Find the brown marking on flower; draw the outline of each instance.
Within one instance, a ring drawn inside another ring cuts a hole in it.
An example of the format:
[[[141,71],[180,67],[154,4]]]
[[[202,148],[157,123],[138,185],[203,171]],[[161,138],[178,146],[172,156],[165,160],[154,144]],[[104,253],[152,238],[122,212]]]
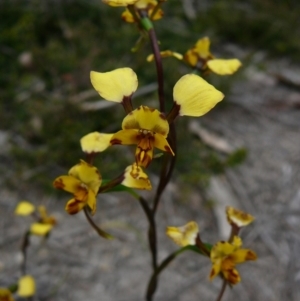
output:
[[[223,273],[224,277],[228,280],[227,281],[234,285],[235,284],[236,284],[241,281],[241,279],[239,275],[239,274],[236,269],[228,269],[230,270],[223,271]]]
[[[65,208],[66,211],[71,215],[77,214],[80,210],[79,203],[78,205],[79,201],[77,200],[75,200],[72,202],[67,203],[67,204]]]
[[[249,252],[247,252],[245,260],[256,260],[257,258],[257,257],[256,253],[250,250],[247,251]]]
[[[164,120],[166,120],[166,117],[164,113],[160,113],[159,117]]]
[[[65,184],[64,184],[62,179],[61,178],[57,178],[54,182],[53,185],[56,189],[60,189],[64,190]]]
[[[167,145],[165,145],[164,148],[166,151],[167,152],[172,153],[171,148]]]
[[[119,139],[115,139],[117,138],[110,140],[110,143],[113,145],[118,144],[122,144],[122,141]]]
[[[214,276],[215,278],[216,273],[214,268],[213,267],[210,273],[210,278],[211,280]]]

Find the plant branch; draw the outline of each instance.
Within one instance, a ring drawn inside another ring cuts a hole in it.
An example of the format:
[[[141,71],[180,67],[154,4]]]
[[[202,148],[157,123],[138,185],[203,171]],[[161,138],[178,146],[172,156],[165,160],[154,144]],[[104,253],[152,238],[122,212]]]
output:
[[[216,300],[217,301],[221,301],[221,300],[223,296],[227,285],[227,282],[224,278],[223,282],[220,292]]]

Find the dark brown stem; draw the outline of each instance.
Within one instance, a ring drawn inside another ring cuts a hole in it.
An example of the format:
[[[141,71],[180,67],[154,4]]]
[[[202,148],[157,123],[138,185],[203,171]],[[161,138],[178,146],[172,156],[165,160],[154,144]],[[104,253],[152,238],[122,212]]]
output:
[[[154,271],[156,270],[157,266],[157,246],[156,242],[157,240],[156,229],[156,225],[154,215],[148,204],[144,198],[140,197],[139,196],[139,200],[142,207],[145,213],[149,223],[148,237],[149,243],[150,248],[152,257],[152,266]]]
[[[27,249],[30,243],[29,239],[30,237],[30,232],[28,231],[24,234],[21,247],[21,251],[23,255],[23,260],[21,266],[21,274],[24,275],[26,274],[26,270],[27,256]]]
[[[169,156],[165,156],[164,160],[165,160],[161,170],[160,178],[156,193],[154,200],[153,210],[153,214],[155,214],[160,200],[160,198],[165,188],[170,180],[175,166],[176,158],[177,147],[176,144],[176,132],[174,123],[170,124],[169,142],[171,147],[175,154],[176,155],[171,157]]]
[[[216,300],[217,301],[221,301],[221,300],[223,296],[227,285],[227,282],[224,278],[223,282],[220,292]]]
[[[196,238],[196,244],[197,246],[203,253],[204,254],[209,257],[210,257],[210,252],[205,245],[201,240],[199,234],[198,235]]]
[[[162,60],[161,56],[158,42],[154,28],[153,27],[148,30],[148,34],[151,42],[152,50],[155,60],[157,74],[158,90],[158,94],[160,107],[160,111],[164,113],[165,111],[164,87],[164,76],[163,71]],[[148,19],[148,12],[144,10],[140,10],[139,13],[142,19]]]
[[[131,96],[127,97],[128,96],[124,96],[123,99],[122,104],[124,109],[126,113],[127,114],[128,114],[133,111],[133,108],[131,100]]]

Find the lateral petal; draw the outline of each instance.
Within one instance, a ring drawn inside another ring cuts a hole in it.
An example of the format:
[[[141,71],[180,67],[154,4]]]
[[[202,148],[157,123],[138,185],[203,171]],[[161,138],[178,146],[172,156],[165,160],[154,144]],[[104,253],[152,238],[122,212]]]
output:
[[[219,91],[200,77],[194,74],[187,74],[179,79],[177,83],[175,84],[173,92],[174,101],[180,106],[179,115],[183,116],[185,115],[198,117],[203,115],[210,111],[214,106],[224,98],[224,94]]]
[[[107,149],[110,145],[110,139],[112,138],[113,134],[108,134],[96,132],[92,132],[82,137],[80,140],[81,147],[83,152],[88,153],[96,153],[101,152]]]
[[[22,215],[24,216],[32,214],[35,210],[35,206],[31,203],[27,201],[23,201],[19,203],[18,204],[16,208],[14,213],[17,215]]]
[[[212,59],[207,62],[207,65],[210,70],[219,75],[230,75],[234,73],[240,68],[242,64],[241,63],[238,59]]]
[[[29,275],[25,275],[20,278],[18,282],[18,289],[17,294],[21,297],[26,298],[30,297],[34,295],[36,290],[35,281],[33,277]]]
[[[112,71],[103,73],[92,71],[90,73],[91,82],[96,91],[100,94],[100,96],[109,101],[121,103],[124,97],[129,97],[136,91],[138,84],[137,76],[135,72],[130,68],[120,68]]]

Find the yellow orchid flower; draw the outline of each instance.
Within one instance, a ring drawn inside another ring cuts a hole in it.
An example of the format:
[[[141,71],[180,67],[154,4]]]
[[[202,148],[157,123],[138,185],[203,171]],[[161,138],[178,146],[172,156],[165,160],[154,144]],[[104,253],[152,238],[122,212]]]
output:
[[[29,230],[31,234],[39,235],[40,236],[44,236],[48,234],[56,223],[56,219],[52,216],[48,215],[47,211],[45,207],[46,206],[38,206],[37,208],[31,203],[27,201],[21,201],[17,206],[15,210],[15,214],[18,215],[22,215],[24,216],[29,215],[33,215],[33,216],[37,221],[31,225]]]
[[[171,56],[177,58],[178,60],[182,60],[183,58],[183,57],[180,53],[174,52],[170,50],[164,50],[166,51],[161,51],[160,54],[162,58],[171,57]],[[152,62],[154,60],[154,56],[155,55],[151,54],[145,59],[149,62]]]
[[[157,6],[158,2],[155,0],[140,0],[134,3],[134,8],[136,11],[139,10],[146,10],[150,19],[154,21],[158,20],[162,18],[164,13],[163,12],[160,8],[158,8],[154,15],[152,15],[156,6]],[[136,21],[129,9],[126,9],[122,14],[121,16],[124,21],[128,23],[133,23]],[[135,15],[139,16],[138,13]]]
[[[17,293],[20,297],[27,298],[32,297],[35,293],[36,290],[35,281],[33,277],[29,275],[25,275],[20,278],[18,282],[18,289]]]
[[[80,141],[81,147],[83,152],[88,153],[88,154],[101,152],[105,150],[111,145],[110,143],[111,137],[112,139],[113,134],[108,134],[96,132],[93,132],[86,135],[80,139]]]
[[[135,156],[136,158],[136,163],[140,166],[147,167],[152,160],[154,147],[172,154],[175,155],[166,139],[169,131],[169,125],[164,115],[157,110],[146,106],[140,106],[125,117],[122,123],[122,130],[114,134],[110,142],[112,144],[132,145],[137,144]]]
[[[48,215],[47,211],[45,206],[38,206],[37,210],[39,214],[38,222],[31,224],[30,229],[30,233],[33,234],[40,236],[45,236],[51,231],[53,227],[56,223],[56,219],[52,216]]]
[[[241,278],[238,272],[235,268],[235,265],[246,261],[258,259],[256,253],[249,249],[241,249],[242,241],[240,237],[234,236],[232,243],[227,242],[223,241],[216,243],[213,247],[211,251],[210,257],[212,262],[212,268],[209,276],[210,280],[214,279],[220,272],[222,275],[230,284],[234,285],[241,281]]]
[[[141,167],[140,167],[135,163],[126,168],[125,171],[124,175],[124,179],[122,182],[123,185],[131,188],[140,189],[151,190],[152,188],[151,183],[147,175],[143,170]]]
[[[239,228],[249,225],[254,219],[255,218],[251,215],[242,211],[229,206],[226,208],[227,221],[228,219],[229,224],[233,225]]]
[[[109,5],[114,7],[121,6],[126,6],[131,5],[137,2],[139,0],[103,0],[101,1]]]
[[[14,301],[14,299],[10,290],[9,289],[0,287],[0,301]]]
[[[186,52],[184,56],[184,60],[193,67],[197,67],[204,71],[208,68],[210,70],[215,73],[219,75],[230,75],[236,72],[241,66],[241,62],[237,59],[217,59],[211,54],[210,49],[210,41],[208,37],[203,38],[198,40],[194,47],[193,47]]]
[[[81,160],[80,163],[72,167],[69,171],[68,175],[64,175],[59,177],[55,179],[53,184],[55,188],[64,190],[73,194],[74,196],[66,205],[65,209],[68,213],[72,215],[77,213],[84,208],[83,207],[87,205],[91,210],[93,215],[96,210],[96,198],[97,194],[102,182],[102,178],[97,168]]]
[[[178,245],[182,247],[184,247],[188,245],[196,245],[196,239],[199,232],[199,228],[197,223],[193,221],[192,221],[180,227],[167,227],[166,233],[168,237],[169,237]]]

